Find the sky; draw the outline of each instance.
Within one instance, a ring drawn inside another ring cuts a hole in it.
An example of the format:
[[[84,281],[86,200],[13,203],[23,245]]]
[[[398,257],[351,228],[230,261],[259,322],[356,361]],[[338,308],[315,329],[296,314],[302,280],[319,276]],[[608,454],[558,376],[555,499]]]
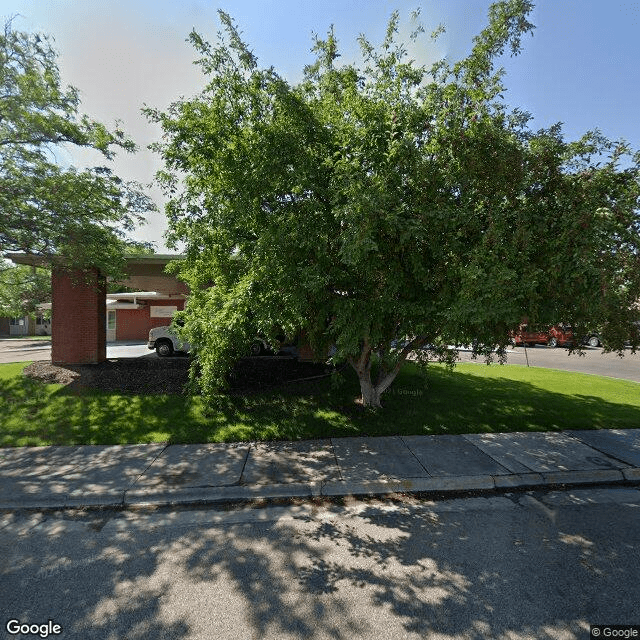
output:
[[[15,16],[14,29],[48,34],[54,38],[63,83],[80,89],[82,112],[112,127],[117,119],[140,148],[136,154],[119,153],[110,166],[122,179],[139,181],[161,210],[133,235],[135,239],[155,242],[157,252],[168,252],[163,236],[166,226],[162,191],[152,184],[155,172],[162,168],[160,158],[146,147],[160,137],[161,131],[140,113],[144,104],[163,110],[177,98],[194,96],[204,85],[204,77],[192,63],[196,55],[186,38],[193,28],[212,43],[220,27],[216,9],[222,8],[236,20],[245,40],[264,67],[272,66],[293,84],[301,79],[303,66],[312,61],[313,33],[324,35],[333,24],[344,61],[355,61],[358,48],[355,38],[364,33],[373,44],[382,41],[391,12],[397,9],[401,17],[401,34],[408,35],[412,29],[410,14],[417,8],[426,32],[423,42],[409,48],[415,61],[429,65],[444,56],[453,62],[469,54],[473,38],[486,24],[490,0],[224,0],[223,4],[209,0],[0,0],[0,18]],[[571,140],[596,127],[613,140],[623,138],[637,150],[640,146],[640,1],[608,0],[540,0],[528,19],[536,25],[533,36],[524,36],[522,53],[514,59],[507,54],[498,63],[506,68],[506,104],[531,112],[534,117],[530,125],[535,130],[562,121],[565,138]],[[69,150],[64,161],[79,166],[105,163],[100,156]],[[434,45],[427,36],[441,23],[447,31]]]

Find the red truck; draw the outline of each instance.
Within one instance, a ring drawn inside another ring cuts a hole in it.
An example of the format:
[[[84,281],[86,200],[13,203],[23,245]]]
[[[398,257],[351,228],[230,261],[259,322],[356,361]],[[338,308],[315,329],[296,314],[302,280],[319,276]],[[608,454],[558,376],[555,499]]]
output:
[[[517,346],[533,346],[537,344],[542,344],[550,347],[567,346],[575,344],[574,334],[569,326],[561,324],[556,325],[544,330],[535,330],[527,325],[521,325],[519,329],[512,334],[512,341]]]

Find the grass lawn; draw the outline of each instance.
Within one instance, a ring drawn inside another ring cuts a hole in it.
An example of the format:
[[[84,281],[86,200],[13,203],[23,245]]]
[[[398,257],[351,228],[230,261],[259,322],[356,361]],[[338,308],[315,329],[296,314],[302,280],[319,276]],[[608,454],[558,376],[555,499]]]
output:
[[[147,443],[151,442],[196,443],[223,441],[297,439],[362,435],[455,434],[466,433],[522,431],[558,431],[566,429],[635,428],[640,426],[640,384],[628,381],[548,369],[460,363],[453,371],[432,364],[425,375],[412,363],[407,364],[391,388],[383,397],[384,409],[376,413],[365,411],[353,401],[359,394],[357,378],[347,369],[343,381],[337,385],[328,379],[313,383],[298,383],[276,391],[243,397],[223,396],[219,408],[208,411],[200,397],[134,395],[72,390],[63,386],[36,382],[23,376],[21,371],[28,363],[0,364],[0,446]]]

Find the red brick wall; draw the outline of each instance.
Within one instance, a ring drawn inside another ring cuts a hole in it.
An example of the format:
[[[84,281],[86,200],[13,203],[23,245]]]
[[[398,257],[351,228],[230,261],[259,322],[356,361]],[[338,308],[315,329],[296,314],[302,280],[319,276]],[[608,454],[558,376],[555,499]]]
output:
[[[147,305],[141,309],[116,309],[116,340],[147,340],[150,328],[169,325],[172,318],[162,318],[150,317],[150,306],[175,306],[179,310],[184,309],[184,300],[157,300],[149,301]]]
[[[303,330],[300,334],[298,340],[298,359],[302,361],[317,361],[319,360],[309,344],[306,331]]]
[[[95,363],[106,360],[106,283],[104,277],[100,275],[96,268],[84,273],[77,272],[69,273],[54,267],[52,274],[52,362],[62,364]]]

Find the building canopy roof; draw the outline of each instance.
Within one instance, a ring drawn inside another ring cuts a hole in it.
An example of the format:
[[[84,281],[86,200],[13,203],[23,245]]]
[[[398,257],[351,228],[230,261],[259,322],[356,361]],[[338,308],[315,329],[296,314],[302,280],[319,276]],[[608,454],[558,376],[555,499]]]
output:
[[[165,273],[166,266],[171,262],[183,259],[184,255],[176,254],[145,254],[127,256],[125,270],[126,276],[120,283],[131,289],[151,291],[164,295],[188,295],[188,288],[186,284],[178,280],[173,276]],[[22,253],[12,253],[5,256],[16,264],[40,267],[45,267],[49,265],[49,261],[44,256]]]

